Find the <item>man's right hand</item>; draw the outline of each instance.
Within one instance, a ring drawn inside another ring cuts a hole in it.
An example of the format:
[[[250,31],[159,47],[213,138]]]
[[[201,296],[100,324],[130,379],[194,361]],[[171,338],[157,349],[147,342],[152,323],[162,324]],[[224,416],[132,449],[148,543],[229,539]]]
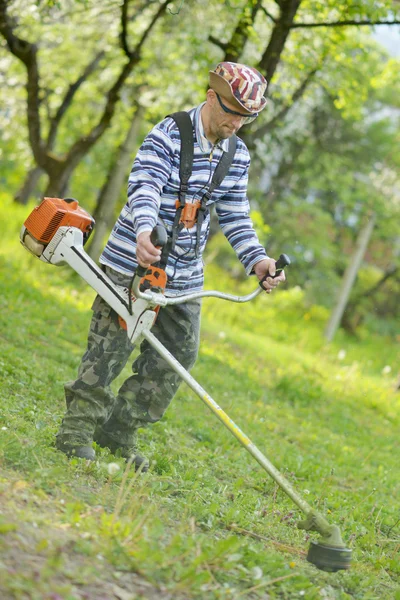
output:
[[[151,232],[147,231],[139,234],[137,238],[136,257],[138,262],[140,266],[145,267],[149,267],[150,265],[159,261],[161,257],[161,250],[155,247],[150,240]]]

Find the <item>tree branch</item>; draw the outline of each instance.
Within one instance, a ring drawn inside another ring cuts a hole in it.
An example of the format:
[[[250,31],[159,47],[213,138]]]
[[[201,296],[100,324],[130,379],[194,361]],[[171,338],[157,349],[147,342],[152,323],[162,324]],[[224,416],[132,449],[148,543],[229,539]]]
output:
[[[390,21],[374,21],[366,20],[362,21],[352,20],[346,20],[342,21],[333,22],[313,23],[294,23],[291,25],[291,29],[297,28],[328,27],[353,26],[364,26],[387,25],[396,25],[400,24],[400,21],[396,20]]]
[[[121,9],[121,29],[120,38],[121,46],[125,54],[129,58],[131,58],[131,52],[129,49],[127,38],[127,30],[128,14],[128,10],[129,0],[124,0]]]
[[[243,11],[241,16],[231,37],[231,38],[225,46],[225,55],[223,60],[226,61],[237,62],[243,52],[249,35],[248,28],[253,25],[258,11],[261,7],[262,1],[261,0],[253,1],[250,15],[245,11]]]
[[[350,333],[355,334],[355,331],[354,318],[353,323],[351,318],[362,300],[373,297],[381,288],[384,283],[392,277],[394,277],[397,281],[397,273],[400,267],[392,265],[388,269],[382,276],[371,288],[360,294],[358,294],[347,304],[346,309],[342,316],[340,324]],[[400,379],[399,381],[399,388],[400,386]]]
[[[382,286],[386,281],[395,275],[398,271],[400,267],[392,265],[388,269],[382,276],[372,287],[365,291],[361,294],[357,295],[348,305],[347,312],[352,312],[359,303],[362,300],[368,297],[372,297]]]
[[[270,120],[255,130],[250,132],[248,136],[244,135],[243,137],[245,142],[249,148],[253,147],[256,140],[261,138],[274,129],[279,122],[283,120],[294,105],[304,94],[307,88],[313,79],[319,68],[314,68],[307,76],[293,94],[289,102],[283,106],[281,108]]]
[[[92,147],[101,136],[109,125],[114,114],[116,105],[119,99],[120,92],[125,82],[135,66],[139,61],[141,57],[141,49],[144,43],[157,21],[165,13],[167,6],[174,0],[165,0],[153,17],[149,25],[134,49],[130,54],[129,61],[123,67],[118,78],[107,94],[107,100],[102,114],[97,124],[91,130],[88,135],[82,137],[76,141],[70,149],[66,158],[66,163],[70,166],[76,165],[84,154]]]
[[[25,65],[27,73],[27,81],[26,85],[27,95],[27,114],[29,138],[31,147],[36,161],[39,165],[43,165],[44,160],[43,143],[41,136],[41,127],[39,109],[40,104],[39,93],[39,76],[37,56],[37,46],[15,35],[13,26],[7,11],[8,4],[7,0],[0,0],[0,33],[4,38],[11,53]]]
[[[258,65],[258,69],[264,74],[268,82],[270,82],[275,72],[280,60],[281,55],[292,27],[295,16],[300,6],[301,0],[279,0],[280,12],[279,17],[276,21],[271,34],[269,42]]]
[[[304,94],[307,88],[313,79],[318,70],[319,69],[315,68],[309,73],[300,85],[295,91],[292,95],[290,101],[281,108],[276,115],[273,116],[272,119],[263,125],[252,134],[252,138],[259,138],[263,136],[274,128],[278,122],[283,120],[294,105]]]
[[[160,7],[156,14],[154,16],[149,25],[149,26],[143,34],[141,39],[136,46],[132,54],[140,55],[141,49],[143,45],[154,26],[158,20],[166,11],[167,6],[172,3],[173,0],[166,0]]]
[[[261,6],[261,9],[267,17],[275,23],[277,22],[277,20],[265,7]]]
[[[212,35],[209,35],[208,40],[215,45],[221,48],[224,52],[224,53],[226,52],[227,44],[222,42],[217,38]]]
[[[102,49],[87,66],[82,73],[74,83],[70,85],[54,117],[50,119],[50,129],[48,134],[46,147],[49,149],[53,147],[59,124],[63,116],[71,104],[75,94],[88,77],[94,72],[105,53]]]

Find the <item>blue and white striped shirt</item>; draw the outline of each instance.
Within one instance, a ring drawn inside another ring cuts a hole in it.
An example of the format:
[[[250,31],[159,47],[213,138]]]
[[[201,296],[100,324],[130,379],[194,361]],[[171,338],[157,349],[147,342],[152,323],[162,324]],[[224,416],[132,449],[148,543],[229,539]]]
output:
[[[163,224],[171,236],[176,209],[175,205],[180,185],[179,171],[180,157],[180,134],[174,119],[167,117],[153,128],[145,139],[136,156],[128,183],[128,199],[111,233],[106,246],[100,258],[100,263],[130,276],[137,266],[136,255],[136,237],[142,232],[151,231],[158,222]],[[221,184],[213,193],[208,205],[215,204],[220,226],[249,275],[256,263],[268,256],[259,242],[249,215],[250,206],[247,197],[248,173],[250,158],[247,148],[241,139],[237,138],[237,145],[234,159],[227,175]],[[181,230],[174,249],[170,254],[166,270],[168,278],[167,295],[179,295],[201,290],[203,286],[203,262],[201,257],[208,237],[210,218],[207,210],[202,226],[199,256],[195,255],[196,237],[196,227]],[[206,190],[223,152],[228,150],[229,140],[224,140],[213,145],[205,137],[200,114],[203,104],[188,112],[194,123],[194,156],[192,173],[188,183],[186,202],[199,201]]]

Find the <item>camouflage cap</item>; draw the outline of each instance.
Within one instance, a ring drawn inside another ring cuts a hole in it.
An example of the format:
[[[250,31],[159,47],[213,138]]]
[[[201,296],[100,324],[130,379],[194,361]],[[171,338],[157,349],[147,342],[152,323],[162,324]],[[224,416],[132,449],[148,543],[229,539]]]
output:
[[[209,71],[209,80],[210,88],[241,110],[244,109],[247,114],[252,114],[260,112],[265,107],[266,99],[263,95],[267,87],[267,81],[259,71],[254,68],[239,63],[227,62],[223,62],[218,64],[214,71]]]

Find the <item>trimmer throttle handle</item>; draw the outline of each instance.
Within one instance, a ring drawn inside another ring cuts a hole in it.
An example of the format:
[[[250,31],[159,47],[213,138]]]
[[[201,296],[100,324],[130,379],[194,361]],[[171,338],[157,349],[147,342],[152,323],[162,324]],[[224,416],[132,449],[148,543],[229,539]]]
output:
[[[273,277],[279,276],[280,272],[280,271],[284,270],[285,267],[290,265],[291,263],[290,258],[285,254],[281,254],[275,266],[276,268],[276,273]]]
[[[286,254],[281,254],[279,258],[276,262],[275,264],[276,270],[276,272],[274,276],[270,275],[269,274],[265,275],[263,279],[259,281],[259,285],[263,288],[263,282],[269,277],[274,278],[280,275],[280,273],[286,266],[290,265],[291,262],[289,258]]]
[[[164,225],[158,224],[154,228],[150,235],[150,240],[152,244],[158,248],[162,248],[167,244],[168,240],[167,230],[165,229]],[[150,267],[141,267],[139,264],[136,268],[136,275],[141,278],[152,273],[155,269],[159,271],[158,267],[159,263],[155,265],[151,265]]]
[[[140,265],[136,266],[135,275],[139,277],[140,278],[144,277],[146,275],[148,268]]]
[[[152,231],[150,236],[150,240],[154,246],[159,247],[164,247],[166,244],[168,240],[166,228],[162,225],[161,224],[157,224],[155,228]]]

